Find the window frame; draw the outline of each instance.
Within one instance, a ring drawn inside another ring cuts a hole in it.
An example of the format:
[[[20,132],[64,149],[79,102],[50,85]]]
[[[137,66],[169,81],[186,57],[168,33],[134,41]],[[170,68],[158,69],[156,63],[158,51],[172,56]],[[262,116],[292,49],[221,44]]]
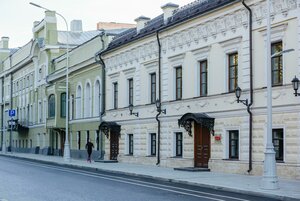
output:
[[[134,150],[133,139],[134,141],[133,137],[133,134],[128,134],[128,155],[133,155]]]
[[[229,139],[228,137],[229,141],[229,154],[228,158],[230,159],[234,159],[238,160],[239,158],[240,153],[239,152],[239,130],[230,130],[228,131]],[[235,146],[236,155],[233,155],[231,147],[232,148],[233,146]],[[232,138],[231,134],[237,134],[237,138]],[[232,143],[235,142],[235,144]]]
[[[208,86],[208,62],[206,58],[205,60],[199,61],[200,73],[200,96],[202,97],[207,96]],[[205,91],[206,89],[205,94],[202,89],[203,85],[205,85]],[[205,78],[205,82],[203,82],[202,77],[203,79],[202,75],[204,74]],[[202,65],[205,64],[205,71],[203,71]]]
[[[182,132],[175,132],[175,156],[178,157],[182,157],[183,155],[183,136]],[[179,137],[180,135],[180,139]]]
[[[275,86],[282,86],[283,84],[283,59],[282,54],[275,56],[271,58],[271,65],[272,83],[272,87]],[[283,50],[283,46],[282,41],[279,41],[271,43],[271,55],[272,55],[279,52]],[[278,82],[275,83],[275,77],[277,71],[277,76]],[[280,67],[277,69],[275,69],[275,65],[276,66]],[[276,49],[279,48],[279,50]],[[274,64],[276,63],[277,65]]]
[[[66,92],[62,92],[64,93],[61,93],[60,100],[61,107],[60,108],[60,117],[65,118],[66,118]],[[63,99],[64,96],[64,101]]]
[[[48,112],[48,118],[55,118],[55,95],[53,94],[51,94],[48,99],[48,107],[49,105]],[[38,103],[42,104],[41,102]],[[41,116],[40,118],[42,118]]]
[[[228,56],[228,92],[234,92],[236,88],[238,85],[238,61],[239,57],[238,52],[232,52],[234,53],[229,53]],[[235,64],[235,59],[232,61],[234,61],[232,65],[231,66],[231,62],[230,62],[232,57],[236,57],[235,56],[237,57],[236,62]],[[231,75],[231,69],[235,70],[234,71],[234,74],[232,78]],[[233,88],[230,87],[233,85]]]
[[[156,154],[156,145],[157,147],[156,138],[156,133],[150,133],[150,154],[151,156],[155,156]]]
[[[113,85],[113,109],[117,109],[118,107],[118,82],[114,82]]]
[[[131,79],[128,79],[128,105],[132,105],[131,104],[133,105],[133,99],[134,91],[133,78],[129,78]]]
[[[182,84],[182,66],[178,66],[176,67],[175,68],[175,100],[181,100],[182,98],[182,87],[183,89]],[[180,75],[179,73],[180,71]]]
[[[275,128],[277,129],[272,129],[272,141],[274,148],[275,154],[275,158],[277,162],[284,162],[284,129],[282,128]],[[278,130],[281,134],[282,135],[281,138],[275,138],[274,135],[277,130],[278,133]],[[276,141],[274,140],[279,141],[279,142],[278,146],[275,142]],[[276,148],[278,147],[278,152]],[[279,158],[278,156],[279,154]]]
[[[150,103],[153,104],[156,102],[156,73],[154,72],[155,73],[151,73],[150,76]]]

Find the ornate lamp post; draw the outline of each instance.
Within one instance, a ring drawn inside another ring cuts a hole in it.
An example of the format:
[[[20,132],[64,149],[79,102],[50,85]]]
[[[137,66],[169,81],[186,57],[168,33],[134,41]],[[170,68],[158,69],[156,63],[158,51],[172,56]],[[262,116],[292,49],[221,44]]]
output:
[[[166,114],[166,109],[161,109],[161,103],[159,99],[158,100],[157,98],[156,103],[157,112],[160,113]]]
[[[70,147],[68,133],[69,133],[68,130],[69,112],[69,92],[68,88],[69,80],[68,76],[69,72],[69,30],[67,20],[60,13],[56,12],[55,13],[55,14],[61,17],[64,21],[66,26],[67,34],[67,39],[66,50],[67,48],[66,55],[66,126],[65,124],[66,130],[65,134],[64,153],[64,159],[66,162],[70,162],[71,159],[70,154]],[[30,4],[36,7],[43,9],[47,11],[53,11],[51,10],[34,3],[30,2]]]
[[[130,104],[129,107],[130,115],[135,115],[137,118],[139,115],[139,113],[138,112],[134,113],[136,112],[133,112],[133,104]]]
[[[293,85],[293,88],[295,92],[294,95],[296,96],[300,96],[300,93],[297,92],[299,87],[299,79],[295,76],[293,80],[291,81]]]

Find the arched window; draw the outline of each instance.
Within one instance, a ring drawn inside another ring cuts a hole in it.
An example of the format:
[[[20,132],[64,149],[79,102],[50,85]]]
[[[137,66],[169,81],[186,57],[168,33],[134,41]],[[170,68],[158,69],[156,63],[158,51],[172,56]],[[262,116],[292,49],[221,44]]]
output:
[[[91,117],[91,107],[92,105],[91,102],[92,104],[91,99],[91,88],[90,83],[86,83],[84,101],[84,117]]]
[[[82,105],[81,107],[82,103],[82,90],[80,84],[77,88],[76,95],[76,116],[77,120],[79,118],[81,118],[82,110]]]
[[[53,94],[49,96],[48,102],[49,106],[48,117],[51,118],[55,117],[55,98],[54,94]]]
[[[60,109],[61,113],[60,111],[61,117],[66,117],[66,93],[62,93],[61,96],[61,102],[60,100],[61,106],[61,111]]]
[[[94,87],[94,108],[93,106],[94,110],[93,113],[95,117],[100,115],[100,93],[101,87],[100,89],[100,84],[99,80],[97,80]]]

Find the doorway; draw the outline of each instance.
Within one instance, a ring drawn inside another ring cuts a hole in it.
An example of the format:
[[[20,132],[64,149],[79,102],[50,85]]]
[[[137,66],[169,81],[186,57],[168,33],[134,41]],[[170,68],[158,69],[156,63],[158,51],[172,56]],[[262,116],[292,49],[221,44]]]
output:
[[[204,168],[208,168],[208,163],[210,156],[210,134],[209,129],[200,125],[195,122],[194,125],[194,166],[197,167]]]

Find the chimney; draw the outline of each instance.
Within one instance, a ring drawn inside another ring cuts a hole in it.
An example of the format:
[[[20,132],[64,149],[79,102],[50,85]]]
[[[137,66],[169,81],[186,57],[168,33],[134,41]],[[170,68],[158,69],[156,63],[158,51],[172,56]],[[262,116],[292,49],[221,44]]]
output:
[[[1,37],[0,46],[1,49],[8,49],[9,41],[9,37]]]
[[[70,29],[72,32],[82,32],[83,31],[82,26],[82,20],[72,20],[70,26],[71,26]]]
[[[150,20],[150,18],[143,16],[141,16],[135,19],[136,24],[137,22],[137,26],[136,30],[137,28],[137,33],[139,33],[141,29],[142,29],[144,28],[146,23]]]
[[[172,17],[173,13],[179,6],[179,5],[172,3],[168,3],[162,6],[161,7],[163,11],[164,15],[164,23],[167,24],[168,20],[168,18]]]

